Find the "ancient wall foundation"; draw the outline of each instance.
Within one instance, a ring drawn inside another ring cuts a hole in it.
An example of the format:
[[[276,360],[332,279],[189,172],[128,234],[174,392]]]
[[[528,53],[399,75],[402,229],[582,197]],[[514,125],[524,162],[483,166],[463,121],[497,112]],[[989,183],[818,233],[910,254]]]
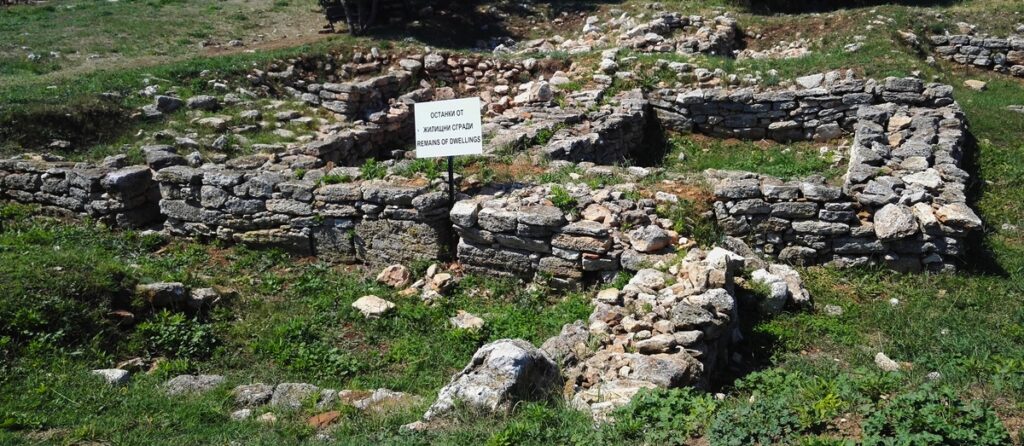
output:
[[[1019,77],[1024,77],[1024,35],[1011,35],[1006,38],[1000,38],[983,35],[962,35],[934,35],[930,37],[935,53],[948,60],[961,64],[993,70],[1002,73],[1006,73]]]

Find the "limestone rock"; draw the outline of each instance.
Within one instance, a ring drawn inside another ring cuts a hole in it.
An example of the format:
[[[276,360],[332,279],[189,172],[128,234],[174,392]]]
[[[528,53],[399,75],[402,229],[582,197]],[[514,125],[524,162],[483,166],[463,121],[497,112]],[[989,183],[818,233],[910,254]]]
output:
[[[400,410],[420,403],[421,399],[419,396],[398,392],[388,389],[381,388],[372,391],[344,390],[338,394],[340,400],[342,404],[350,405],[360,410],[377,413],[385,413]]]
[[[482,318],[462,310],[458,310],[457,314],[449,319],[450,323],[456,328],[465,330],[476,331],[481,330],[484,326],[485,322]]]
[[[631,245],[637,251],[643,253],[649,253],[658,251],[670,245],[672,241],[671,235],[661,228],[654,225],[650,225],[632,230],[629,234]]]
[[[92,374],[102,377],[106,383],[112,386],[119,386],[127,384],[130,378],[130,374],[127,370],[119,369],[100,369],[96,370],[92,370]]]
[[[473,409],[491,412],[507,412],[519,401],[548,399],[561,383],[558,367],[550,357],[526,341],[502,339],[483,346],[475,353],[469,364],[440,391],[437,399],[424,415],[424,420],[430,421],[446,415],[460,402]]]
[[[917,221],[909,207],[890,203],[884,206],[875,213],[874,218],[874,227],[877,237],[882,240],[893,240],[906,238],[915,234],[918,229]]]
[[[964,81],[964,85],[969,88],[976,91],[983,91],[987,89],[987,83],[979,80],[970,79]]]
[[[407,287],[411,282],[412,273],[408,268],[400,264],[395,264],[387,267],[378,274],[376,280],[395,289],[402,289]]]
[[[307,403],[319,395],[321,390],[316,386],[310,384],[300,383],[283,383],[276,386],[270,401],[270,406],[282,407],[292,409],[297,409],[302,407],[304,403]]]
[[[212,389],[224,382],[224,377],[219,375],[179,375],[166,382],[164,386],[166,391],[170,395],[177,395],[198,393],[202,393]]]
[[[268,403],[273,396],[274,386],[265,384],[253,384],[249,385],[241,385],[234,388],[232,393],[234,394],[236,406],[243,407],[257,407]]]
[[[377,318],[391,311],[395,308],[395,304],[389,301],[385,300],[373,295],[368,295],[360,298],[353,303],[352,307],[358,310],[367,318]]]
[[[190,297],[188,290],[183,283],[175,282],[160,282],[149,284],[141,284],[136,286],[135,293],[153,306],[159,308],[172,307],[186,303]]]
[[[878,352],[874,358],[874,362],[877,367],[882,370],[888,372],[895,372],[900,370],[901,366],[895,361],[889,358],[887,355],[882,352]]]

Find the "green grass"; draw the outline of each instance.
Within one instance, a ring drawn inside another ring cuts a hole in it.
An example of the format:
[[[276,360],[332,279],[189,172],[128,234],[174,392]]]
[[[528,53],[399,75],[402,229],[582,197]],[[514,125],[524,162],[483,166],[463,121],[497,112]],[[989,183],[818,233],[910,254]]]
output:
[[[832,164],[832,151],[822,156],[819,151],[820,144],[803,143],[786,145],[777,143],[770,143],[765,147],[754,142],[716,139],[679,135],[671,138],[670,143],[672,148],[666,158],[667,167],[672,171],[698,173],[708,169],[739,170],[750,171],[774,176],[786,179],[804,177],[814,174],[824,175],[828,178],[834,178],[841,174],[845,166]],[[683,160],[679,159],[680,153],[684,156]]]
[[[52,72],[56,75],[87,72],[100,68],[116,67],[121,68],[143,64],[148,65],[201,54],[200,41],[208,41],[224,44],[233,39],[243,39],[249,43],[257,42],[255,30],[271,39],[278,37],[274,27],[309,33],[314,30],[319,20],[312,2],[298,2],[284,3],[261,0],[248,2],[222,1],[123,0],[116,2],[69,0],[56,0],[41,6],[17,6],[0,9],[0,40],[6,44],[0,48],[0,58],[25,61],[29,52],[45,56],[45,61],[32,63],[48,69],[27,68],[0,71],[0,83],[8,84],[26,79],[32,75]],[[46,80],[54,82],[58,77],[48,76]],[[49,57],[51,52],[59,53],[59,57]]]

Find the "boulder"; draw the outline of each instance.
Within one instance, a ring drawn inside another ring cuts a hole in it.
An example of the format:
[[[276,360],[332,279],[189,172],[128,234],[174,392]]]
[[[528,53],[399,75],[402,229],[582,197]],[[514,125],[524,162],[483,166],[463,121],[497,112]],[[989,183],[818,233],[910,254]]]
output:
[[[283,383],[276,386],[270,401],[270,405],[292,409],[297,409],[302,407],[306,403],[311,402],[315,399],[319,399],[320,389],[316,386],[304,383]]]
[[[509,411],[517,402],[549,399],[562,384],[558,367],[549,356],[526,341],[517,339],[504,339],[487,344],[478,350],[464,369],[453,377],[450,383],[441,389],[437,399],[424,415],[426,421],[437,419],[449,413],[459,404],[464,404],[472,409],[495,413]]]
[[[218,375],[179,375],[166,382],[164,386],[166,391],[170,395],[178,395],[198,393],[202,393],[210,390],[223,383],[225,377]]]
[[[184,304],[190,299],[190,295],[183,283],[175,282],[159,282],[150,284],[141,284],[136,286],[135,294],[143,299],[155,307],[161,308],[172,307]]]
[[[376,277],[377,281],[396,289],[405,289],[411,282],[411,271],[403,265],[399,264],[395,264],[387,267]]]

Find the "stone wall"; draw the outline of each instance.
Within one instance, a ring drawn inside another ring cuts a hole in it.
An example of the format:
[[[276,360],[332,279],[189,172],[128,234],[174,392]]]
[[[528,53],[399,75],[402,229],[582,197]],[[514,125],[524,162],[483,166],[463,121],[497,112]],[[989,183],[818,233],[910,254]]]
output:
[[[457,202],[451,212],[451,220],[460,238],[456,256],[467,269],[498,275],[532,280],[536,275],[549,276],[557,283],[566,284],[613,278],[620,270],[637,270],[671,260],[675,255],[679,236],[670,230],[671,222],[659,219],[655,214],[656,201],[649,199],[631,199],[631,187],[592,190],[582,185],[567,185],[565,191],[572,199],[571,209],[564,210],[552,205],[558,193],[550,186],[529,187],[507,193],[485,194]]]
[[[935,51],[939,56],[957,63],[989,69],[1002,73],[1008,73],[1015,76],[1024,77],[1024,35],[1011,35],[1006,38],[998,38],[982,35],[932,35],[930,39]]]
[[[564,325],[560,334],[546,341],[541,348],[558,361],[566,378],[564,393],[575,407],[589,411],[601,420],[616,408],[628,403],[633,395],[642,389],[690,386],[707,388],[713,377],[720,376],[730,365],[731,347],[740,340],[738,306],[734,296],[734,277],[744,266],[743,258],[719,247],[709,252],[694,249],[665,272],[652,269],[641,270],[620,290],[612,288],[600,291],[593,300],[595,308],[587,321]]]
[[[78,216],[92,218],[111,226],[140,227],[160,219],[158,206],[159,194],[149,169],[145,166],[121,167],[117,165],[97,166],[25,157],[0,161],[0,199],[40,205],[48,209]]]
[[[319,256],[330,261],[383,263],[451,258],[448,248],[450,232],[447,216],[448,197],[441,192],[433,192],[423,185],[389,183],[381,181],[348,181],[338,184],[323,184],[317,175],[296,179],[288,174],[271,170],[240,171],[223,168],[198,169],[185,166],[171,166],[156,173],[162,196],[159,209],[167,218],[165,226],[171,234],[217,238],[262,247],[278,247],[294,253]],[[348,177],[352,171],[335,169],[326,174],[340,178]]]
[[[894,269],[909,271],[953,269],[955,258],[963,254],[963,242],[970,232],[981,228],[982,222],[966,203],[965,189],[970,176],[960,168],[966,134],[964,114],[950,96],[952,88],[942,85],[926,85],[915,79],[888,79],[875,96],[882,103],[858,106],[853,114],[844,113],[852,124],[854,134],[849,153],[849,164],[841,185],[828,185],[823,178],[788,181],[747,172],[707,172],[715,190],[715,215],[726,234],[743,237],[759,251],[788,262],[801,264],[831,262],[841,265],[856,265],[883,261]]]
[[[797,79],[802,88],[789,90],[763,90],[754,88],[728,89],[657,90],[652,95],[651,103],[663,126],[672,130],[687,132],[693,131],[719,137],[733,137],[743,139],[770,139],[778,141],[809,140],[832,140],[853,129],[860,106],[888,103],[926,107],[944,106],[952,103],[952,87],[940,84],[923,84],[920,80],[891,78],[882,81],[855,79],[851,73],[832,72]]]

